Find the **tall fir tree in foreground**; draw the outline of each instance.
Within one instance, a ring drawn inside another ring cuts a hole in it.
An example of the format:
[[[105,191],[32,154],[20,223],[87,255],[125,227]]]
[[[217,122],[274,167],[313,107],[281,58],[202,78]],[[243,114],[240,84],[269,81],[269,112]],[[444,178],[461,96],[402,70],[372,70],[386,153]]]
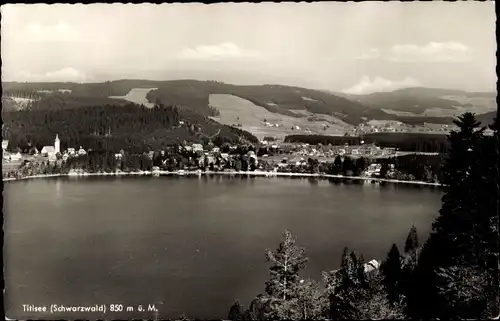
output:
[[[381,272],[383,276],[383,283],[385,288],[387,292],[387,297],[391,304],[400,303],[401,289],[401,285],[402,271],[401,267],[402,263],[402,257],[396,245],[397,244],[393,244],[387,256],[386,260],[382,263],[381,267]]]
[[[308,259],[305,255],[305,250],[295,245],[295,240],[290,231],[283,232],[283,240],[275,252],[268,250],[266,254],[267,261],[271,263],[270,272],[271,278],[266,283],[266,292],[268,296],[268,302],[270,309],[270,314],[268,317],[274,319],[300,319],[300,310],[298,304],[300,280],[299,271],[305,267]]]
[[[405,242],[404,252],[405,254],[409,254],[416,253],[419,247],[419,243],[417,230],[414,224],[411,228],[409,233]]]
[[[342,255],[341,266],[338,270],[323,273],[324,279],[328,289],[330,305],[329,312],[329,317],[333,320],[354,319],[363,318],[363,313],[356,304],[363,300],[367,293],[368,283],[365,277],[363,258],[356,255],[356,253],[345,248]]]
[[[484,129],[471,113],[465,113],[454,123],[459,127],[459,131],[449,133],[449,150],[442,169],[443,175],[444,193],[440,214],[433,225],[433,231],[425,244],[419,257],[417,269],[414,274],[414,290],[408,297],[407,312],[410,317],[471,318],[485,318],[492,308],[499,289],[495,287],[494,270],[499,268],[494,263],[497,257],[498,231],[495,230],[495,221],[498,216],[497,204],[498,194],[496,187],[498,164],[494,163],[497,158],[494,146],[495,139],[484,136]]]

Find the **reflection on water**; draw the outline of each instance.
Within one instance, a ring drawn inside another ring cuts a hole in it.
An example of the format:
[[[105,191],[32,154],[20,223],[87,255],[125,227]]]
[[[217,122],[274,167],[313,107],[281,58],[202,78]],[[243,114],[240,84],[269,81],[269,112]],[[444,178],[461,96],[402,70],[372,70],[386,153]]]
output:
[[[57,180],[55,183],[55,192],[56,200],[60,200],[62,196],[62,192],[61,187],[62,182],[61,180]]]
[[[175,318],[184,313],[189,317],[226,318],[228,309],[235,299],[248,303],[255,295],[264,291],[264,283],[269,274],[264,257],[264,250],[278,245],[282,231],[288,229],[297,236],[299,245],[305,247],[310,260],[303,276],[320,280],[322,271],[338,267],[343,247],[347,245],[363,254],[366,259],[383,258],[393,242],[402,245],[412,224],[417,226],[421,238],[425,238],[440,207],[440,191],[428,188],[388,184],[384,186],[347,183],[317,179],[256,178],[223,175],[210,177],[93,177],[74,179],[66,178],[7,183],[4,189],[6,310],[10,317],[21,319],[38,317],[67,319],[72,316],[31,314],[22,311],[22,304],[88,304],[118,302],[125,304],[141,304],[162,302],[161,318]],[[140,314],[106,315],[106,319],[151,317]],[[81,318],[103,318],[94,314],[86,316],[82,314]]]

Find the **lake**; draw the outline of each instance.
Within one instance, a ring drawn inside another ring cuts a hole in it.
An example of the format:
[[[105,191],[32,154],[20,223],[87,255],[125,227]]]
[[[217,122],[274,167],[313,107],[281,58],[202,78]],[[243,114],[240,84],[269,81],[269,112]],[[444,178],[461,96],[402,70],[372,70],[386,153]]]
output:
[[[4,250],[6,291],[5,306],[6,316],[17,319],[42,318],[48,319],[103,318],[99,313],[68,313],[50,314],[23,312],[22,304],[44,305],[59,304],[75,305],[120,304],[125,306],[156,304],[162,318],[176,318],[184,313],[187,317],[227,318],[228,310],[236,298],[246,306],[256,295],[263,292],[269,273],[265,258],[265,248],[276,249],[283,231],[288,228],[298,239],[297,244],[305,248],[310,261],[303,275],[321,281],[321,271],[338,268],[344,246],[356,249],[366,260],[383,259],[393,243],[402,246],[412,224],[416,224],[421,242],[427,237],[433,220],[439,213],[441,192],[436,188],[402,185],[340,184],[308,179],[227,177],[223,176],[206,177],[121,177],[58,178],[4,183],[5,246]],[[152,313],[129,312],[124,314],[106,314],[106,319],[151,317]]]

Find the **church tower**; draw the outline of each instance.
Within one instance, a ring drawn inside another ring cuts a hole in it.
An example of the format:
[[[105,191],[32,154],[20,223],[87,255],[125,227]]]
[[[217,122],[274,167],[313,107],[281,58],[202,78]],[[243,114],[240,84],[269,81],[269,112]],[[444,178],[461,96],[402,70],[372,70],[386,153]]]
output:
[[[60,153],[60,141],[57,133],[56,135],[54,146],[56,155],[58,153]]]

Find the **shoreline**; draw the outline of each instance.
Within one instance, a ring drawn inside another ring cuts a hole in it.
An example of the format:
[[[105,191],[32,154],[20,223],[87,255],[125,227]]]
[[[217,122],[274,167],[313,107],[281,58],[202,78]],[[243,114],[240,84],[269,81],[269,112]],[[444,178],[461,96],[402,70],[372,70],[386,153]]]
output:
[[[18,178],[3,178],[3,182],[10,181],[16,181],[41,178],[60,177],[77,177],[100,176],[154,176],[152,177],[173,175],[178,176],[192,176],[215,175],[230,175],[235,176],[239,175],[269,177],[297,177],[328,178],[351,180],[359,180],[380,182],[409,184],[420,185],[435,186],[439,187],[443,185],[439,183],[433,183],[421,181],[409,181],[390,179],[377,178],[354,176],[332,175],[331,174],[293,173],[267,172],[234,171],[228,172],[202,171],[177,171],[173,172],[165,171],[142,171],[140,172],[129,172],[99,173],[79,173],[57,174],[44,174],[29,176]]]

